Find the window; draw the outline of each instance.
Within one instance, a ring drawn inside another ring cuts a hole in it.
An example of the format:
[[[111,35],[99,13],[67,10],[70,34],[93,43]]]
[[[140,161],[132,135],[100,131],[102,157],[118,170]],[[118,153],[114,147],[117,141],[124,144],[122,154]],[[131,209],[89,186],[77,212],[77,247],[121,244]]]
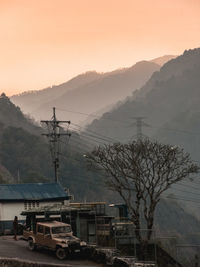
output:
[[[52,229],[52,233],[55,234],[66,233],[70,233],[71,231],[71,226],[62,226],[60,227],[53,227]]]
[[[27,202],[25,200],[24,205],[24,209],[27,210]]]
[[[50,228],[49,227],[45,227],[45,235],[51,234],[50,233]]]
[[[43,233],[43,226],[42,225],[38,225],[38,233]]]

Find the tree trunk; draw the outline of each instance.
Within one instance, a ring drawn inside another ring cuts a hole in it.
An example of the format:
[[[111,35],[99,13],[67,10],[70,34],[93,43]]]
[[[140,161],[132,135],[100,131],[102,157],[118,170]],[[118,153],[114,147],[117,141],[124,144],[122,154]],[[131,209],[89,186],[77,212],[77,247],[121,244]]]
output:
[[[149,260],[148,249],[148,240],[142,240],[140,243],[140,252],[138,256],[139,260],[143,260],[144,261]]]

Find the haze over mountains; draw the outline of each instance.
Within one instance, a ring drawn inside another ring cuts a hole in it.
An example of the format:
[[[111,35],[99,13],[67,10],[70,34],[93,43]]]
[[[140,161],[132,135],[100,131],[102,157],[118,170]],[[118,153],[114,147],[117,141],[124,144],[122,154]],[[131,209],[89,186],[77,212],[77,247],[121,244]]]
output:
[[[68,187],[78,200],[83,200],[86,196],[88,200],[114,200],[114,196],[109,193],[102,185],[103,183],[102,176],[97,172],[88,171],[86,161],[83,155],[88,148],[88,143],[91,143],[91,133],[96,132],[96,139],[99,144],[104,143],[109,134],[112,142],[114,137],[122,141],[128,141],[135,133],[135,127],[131,126],[134,120],[133,116],[146,116],[146,120],[150,127],[143,128],[143,132],[147,135],[174,144],[178,144],[182,143],[187,150],[191,150],[192,156],[199,160],[200,154],[199,150],[200,142],[199,135],[187,135],[177,131],[168,131],[173,128],[182,129],[189,131],[200,132],[200,114],[199,110],[200,102],[200,49],[195,50],[187,51],[181,56],[170,61],[154,74],[141,89],[136,91],[120,104],[120,103],[111,111],[104,114],[102,118],[93,122],[81,135],[73,133],[72,138],[67,146],[63,148],[60,167],[60,180],[63,186]],[[0,99],[0,124],[1,128],[0,137],[0,178],[1,182],[15,182],[19,171],[21,182],[43,182],[52,180],[53,176],[53,171],[48,145],[40,135],[41,129],[31,124],[31,121],[24,116],[19,108],[12,104],[4,94]],[[192,230],[198,231],[199,227],[199,220],[177,205],[167,199],[160,203],[156,213],[155,226],[161,232],[172,231],[177,233],[179,237],[183,238],[185,229],[189,224]],[[70,82],[76,87],[77,83],[84,83],[86,74],[90,80],[89,84],[99,80],[102,74],[92,73],[87,73]],[[186,192],[181,194],[185,197],[192,197],[192,189],[184,189]],[[186,237],[185,242],[199,241],[193,237],[190,239]],[[37,104],[37,93],[32,94],[32,96],[36,95],[34,104]],[[43,95],[45,100],[47,91],[42,91]],[[123,74],[125,70],[120,70],[117,74]],[[175,192],[179,195],[180,185]],[[177,221],[180,215],[182,220]],[[105,136],[104,140],[99,138]],[[189,210],[192,214],[191,206]]]
[[[112,139],[111,143],[115,141],[126,142],[132,139],[136,139],[137,130],[136,117],[143,117],[144,123],[142,127],[142,132],[144,136],[166,143],[179,146],[191,154],[191,158],[200,163],[200,48],[186,51],[180,56],[166,63],[159,71],[155,72],[145,85],[134,93],[122,103],[103,115],[100,119],[94,120],[85,130],[92,131]],[[173,185],[172,192],[179,198],[185,199],[186,197],[190,201],[196,201],[195,196],[200,186],[199,177],[194,177],[194,184],[189,180],[185,181],[183,185]],[[191,202],[184,202],[190,212],[195,212],[199,218],[199,211],[191,206]]]
[[[140,88],[151,77],[152,73],[160,69],[160,65],[164,64],[167,61],[175,57],[176,56],[166,56],[151,60],[151,62],[146,61],[142,61],[129,68],[120,69],[112,72],[106,73],[87,72],[78,76],[63,84],[37,91],[27,92],[11,97],[12,102],[21,108],[24,113],[29,114],[37,120],[39,120],[50,117],[52,113],[52,107],[58,107],[57,113],[59,118],[63,120],[69,119],[75,123],[79,123],[84,121],[86,117],[81,113],[102,115],[106,111],[108,110],[119,101],[132,94],[133,91]],[[67,112],[67,110],[75,112]]]
[[[145,117],[144,121],[149,125],[143,126],[143,134],[150,137],[155,136],[161,140],[168,141],[168,137],[173,133],[166,130],[166,129],[161,133],[161,128],[174,128],[191,131],[197,131],[199,123],[195,120],[197,126],[193,126],[188,129],[188,124],[184,125],[183,121],[186,120],[191,123],[195,116],[200,110],[200,49],[195,49],[193,50],[185,51],[184,54],[166,63],[159,71],[155,72],[143,87],[137,91],[123,103],[109,112],[105,113],[100,119],[96,119],[92,124],[88,126],[88,130],[92,130],[116,139],[120,141],[127,141],[136,135],[135,117]],[[170,137],[170,142],[176,143],[176,142],[186,145],[190,152],[189,146],[183,142],[181,143],[181,138],[173,141]]]
[[[40,133],[47,131],[43,129],[32,124],[31,120],[24,116],[19,107],[17,107],[3,94],[0,98],[0,183],[18,183],[43,182],[54,181],[54,173],[52,163],[51,155],[47,141]],[[76,195],[76,199],[83,200],[87,194],[95,201],[97,196],[96,191],[100,192],[102,189],[102,182],[99,184],[99,174],[95,174],[92,172],[88,172],[85,159],[83,155],[86,151],[86,146],[77,133],[72,132],[72,136],[68,144],[68,139],[64,138],[62,140],[62,148],[60,151],[60,167],[59,171],[60,177],[60,181],[64,187],[70,188],[71,192]],[[90,184],[90,188],[83,187],[83,183],[87,183]]]
[[[37,134],[32,134],[30,129],[31,121],[24,117],[19,108],[15,107],[4,94],[0,99],[1,114],[5,115],[0,117],[0,123],[5,126],[1,129],[0,136],[0,179],[1,183],[12,182],[16,182],[18,174],[19,182],[44,182],[52,180],[53,174],[53,169],[51,165],[51,160],[47,144],[42,137]],[[60,168],[60,181],[64,187],[70,188],[70,192],[74,194],[76,199],[92,201],[99,200],[116,202],[120,201],[116,196],[112,194],[103,187],[103,177],[96,171],[88,171],[87,164],[83,154],[88,146],[84,147],[85,143],[80,137],[76,136],[70,141],[68,145],[62,149],[62,154]],[[184,232],[185,228],[188,223],[193,230],[198,231],[199,225],[199,221],[187,212],[181,209],[179,205],[167,199],[160,203],[156,213],[155,225],[160,233],[170,231],[187,242],[197,241],[198,237],[184,238]],[[181,223],[177,219],[180,215],[182,219]],[[35,131],[35,127],[33,124],[31,128]],[[8,123],[4,125],[1,121]],[[37,129],[40,133],[42,129]],[[168,220],[164,219],[167,215]],[[74,132],[72,136],[76,134]]]

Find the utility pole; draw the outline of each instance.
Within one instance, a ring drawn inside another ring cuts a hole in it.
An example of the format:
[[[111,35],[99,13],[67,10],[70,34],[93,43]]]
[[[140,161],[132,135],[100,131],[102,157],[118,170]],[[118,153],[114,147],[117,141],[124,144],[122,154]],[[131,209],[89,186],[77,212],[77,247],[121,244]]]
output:
[[[56,119],[56,116],[55,107],[53,107],[53,115],[51,120],[42,120],[41,123],[46,124],[48,131],[48,133],[41,134],[45,136],[49,139],[49,141],[51,154],[54,167],[55,182],[58,183],[58,175],[59,163],[60,145],[60,137],[65,135],[66,136],[71,136],[71,134],[67,133],[61,133],[60,131],[61,127],[60,124],[65,123],[70,124],[70,121],[61,121]]]
[[[17,175],[17,182],[19,185],[20,181],[20,172],[18,168]]]
[[[134,117],[132,118],[136,120],[136,122],[132,124],[132,126],[136,126],[137,132],[136,134],[137,140],[141,140],[143,135],[142,131],[142,127],[145,126],[150,126],[142,121],[147,117]]]

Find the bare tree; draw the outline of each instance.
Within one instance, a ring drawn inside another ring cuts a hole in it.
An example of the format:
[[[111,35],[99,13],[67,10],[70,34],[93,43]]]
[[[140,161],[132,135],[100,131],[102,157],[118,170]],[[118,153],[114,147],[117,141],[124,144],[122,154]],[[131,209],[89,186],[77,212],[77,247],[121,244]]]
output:
[[[130,142],[132,143],[124,144],[117,143],[111,145],[107,144],[98,147],[91,153],[88,156],[88,160],[106,172],[107,176],[106,183],[110,190],[117,191],[124,201],[128,208],[131,219],[135,227],[135,234],[137,239],[141,245],[147,244],[151,238],[154,221],[154,217],[155,209],[161,197],[161,194],[168,189],[175,183],[182,180],[190,175],[199,172],[199,167],[190,160],[189,154],[184,152],[180,147],[163,144],[146,139]],[[142,224],[145,224],[146,234],[142,233]]]

